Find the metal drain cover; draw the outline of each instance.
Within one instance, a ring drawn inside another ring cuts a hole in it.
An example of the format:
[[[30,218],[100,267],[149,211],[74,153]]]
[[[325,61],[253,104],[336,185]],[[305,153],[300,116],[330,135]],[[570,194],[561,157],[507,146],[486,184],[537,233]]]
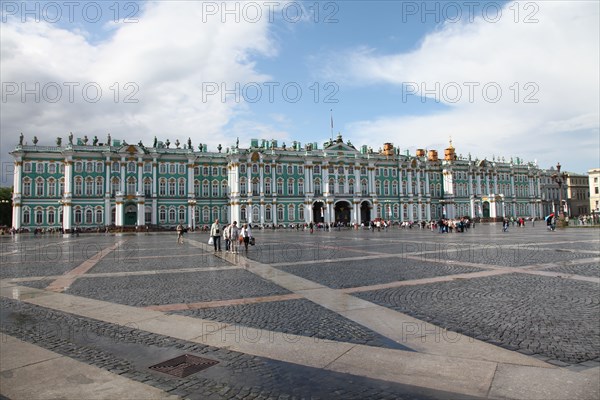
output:
[[[208,368],[219,363],[217,361],[188,354],[185,354],[174,358],[154,365],[149,367],[150,369],[182,378]]]

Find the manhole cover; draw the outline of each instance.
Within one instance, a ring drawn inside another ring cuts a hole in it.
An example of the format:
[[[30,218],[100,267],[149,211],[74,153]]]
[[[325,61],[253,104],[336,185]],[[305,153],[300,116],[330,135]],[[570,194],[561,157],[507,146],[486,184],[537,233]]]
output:
[[[177,357],[154,365],[149,367],[150,369],[182,378],[198,372],[219,363],[217,361],[187,354]]]

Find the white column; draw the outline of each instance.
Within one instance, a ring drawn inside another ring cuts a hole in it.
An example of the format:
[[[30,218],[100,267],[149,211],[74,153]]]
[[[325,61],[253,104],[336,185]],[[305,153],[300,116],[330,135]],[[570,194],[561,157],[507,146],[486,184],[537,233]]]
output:
[[[72,228],[72,206],[71,202],[72,198],[73,182],[72,183],[73,175],[73,165],[72,160],[69,156],[64,163],[65,166],[64,171],[64,178],[65,184],[64,184],[63,207],[63,229],[66,231],[70,231]]]
[[[12,225],[15,229],[19,229],[21,226],[21,208],[22,186],[22,161],[18,160],[20,161],[15,161],[15,169],[13,177],[13,196],[12,200],[13,204],[12,217]],[[35,219],[35,214],[30,217]],[[32,187],[32,192],[36,188]]]
[[[246,215],[248,223],[248,224],[252,224],[253,222],[253,206],[252,202],[249,201],[247,204],[246,211]]]
[[[511,190],[511,195],[516,197],[515,182],[514,178],[514,174],[511,172],[510,178]],[[514,216],[514,211],[513,214]]]
[[[137,192],[140,193],[144,194],[143,185],[143,160],[140,156],[138,159],[137,166],[137,173],[138,171],[137,177],[138,175],[137,182]],[[138,214],[138,221],[139,219],[139,212]]]
[[[430,196],[430,188],[429,173],[426,169],[425,171],[425,187],[426,195],[429,196]],[[430,219],[430,217],[427,218]]]
[[[111,157],[107,156],[104,163],[105,167],[105,183],[104,216],[104,222],[106,226],[112,225],[111,216],[112,218],[111,207],[111,187],[112,189],[111,180],[111,174],[112,168],[110,158]]]
[[[158,186],[157,171],[157,158],[153,158],[152,163],[152,216],[151,222],[154,226],[158,224],[158,207],[157,190]]]
[[[264,201],[261,201],[260,206],[260,224],[263,225],[264,225],[265,221],[265,206]]]
[[[481,195],[481,173],[478,172],[477,174],[476,185],[476,194]]]
[[[494,173],[493,178],[493,182],[494,194],[498,194],[498,174],[496,173]]]
[[[413,194],[412,189],[412,170],[410,169],[406,172],[408,172],[407,177],[407,192],[409,196]],[[409,206],[410,210],[409,213],[409,217],[411,216],[412,212],[412,208],[410,207]],[[412,220],[412,218],[409,219]]]
[[[487,173],[486,174],[485,180],[486,184],[486,195],[490,195],[491,193],[490,180],[490,176],[489,172]]]
[[[362,189],[360,175],[360,165],[357,161],[354,166],[355,170],[354,176],[355,182],[355,194],[359,193],[362,198]]]
[[[431,203],[428,201],[426,204],[426,217],[427,221],[430,221],[431,219]]]
[[[414,221],[414,212],[413,214],[414,203],[410,202],[409,201],[408,208],[408,220],[410,221]]]
[[[190,198],[195,198],[194,187],[194,163],[193,159],[188,159],[187,168],[187,197]],[[220,181],[218,184],[220,189]]]
[[[126,191],[126,184],[125,180],[126,176],[126,162],[125,158],[122,158],[121,161],[121,177],[120,190],[123,194],[127,194]]]
[[[416,174],[416,183],[417,195],[420,196],[421,196],[421,184],[420,186],[421,180],[421,174],[420,170],[417,169]]]
[[[123,196],[117,194],[116,199],[116,204],[115,223],[116,227],[120,227],[124,225],[123,216],[124,218],[124,211]]]
[[[348,179],[349,181],[348,169],[346,166],[344,169],[345,180],[344,181],[344,193],[349,193],[349,184]]]
[[[264,196],[264,164],[261,162],[260,161],[259,168],[259,192],[261,197]],[[261,225],[262,223],[262,217],[261,219]]]
[[[138,192],[137,201],[137,219],[136,223],[138,227],[141,227],[145,225],[145,202],[144,197],[142,192]]]
[[[246,178],[247,182],[247,186],[246,188],[247,192],[244,194],[250,195],[253,193],[252,188],[252,183],[251,168],[251,164],[246,164],[247,177]]]
[[[328,195],[329,193],[329,183],[328,172],[328,168],[327,164],[323,164],[322,167],[321,171],[322,177],[322,194],[324,195]]]
[[[273,225],[276,226],[277,224],[277,206],[276,199],[273,199],[272,204],[272,215]]]
[[[468,196],[475,195],[475,194],[477,192],[473,191],[473,173],[470,171],[468,171],[468,187],[467,194]],[[471,214],[472,217],[475,214]]]

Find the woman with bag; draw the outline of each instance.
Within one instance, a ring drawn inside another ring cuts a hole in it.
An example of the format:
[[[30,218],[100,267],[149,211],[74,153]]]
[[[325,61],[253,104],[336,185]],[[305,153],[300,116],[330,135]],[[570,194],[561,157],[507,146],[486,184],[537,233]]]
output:
[[[210,236],[213,242],[214,250],[215,252],[220,251],[221,251],[221,245],[220,243],[221,233],[218,219],[215,219],[215,221],[212,225],[210,231]]]

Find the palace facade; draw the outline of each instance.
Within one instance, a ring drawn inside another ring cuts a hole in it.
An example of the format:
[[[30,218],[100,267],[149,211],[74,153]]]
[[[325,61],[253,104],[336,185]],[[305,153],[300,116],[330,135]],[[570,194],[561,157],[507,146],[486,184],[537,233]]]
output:
[[[59,228],[151,225],[169,227],[182,223],[192,228],[209,224],[217,218],[224,223],[236,220],[254,225],[273,226],[306,223],[365,223],[378,218],[396,221],[416,221],[467,216],[493,219],[506,216],[543,218],[541,177],[544,173],[535,164],[495,159],[491,161],[459,157],[451,143],[440,158],[435,150],[417,150],[416,155],[404,154],[388,142],[377,152],[364,145],[358,149],[338,135],[337,139],[325,143],[321,148],[315,143],[303,145],[295,141],[292,146],[278,145],[277,141],[253,140],[248,148],[234,147],[211,152],[203,145],[193,148],[190,140],[182,147],[156,141],[151,147],[109,139],[104,143],[79,139],[75,145],[71,136],[67,145],[43,146],[23,144],[23,139],[11,153],[14,159],[13,227],[18,228]]]

